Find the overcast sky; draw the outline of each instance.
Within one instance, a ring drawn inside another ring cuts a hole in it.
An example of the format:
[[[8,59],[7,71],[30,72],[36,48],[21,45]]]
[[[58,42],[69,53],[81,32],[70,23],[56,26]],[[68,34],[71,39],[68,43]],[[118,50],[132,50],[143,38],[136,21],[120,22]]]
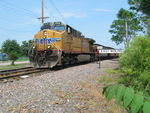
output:
[[[110,28],[110,26],[113,20],[116,19],[116,15],[119,9],[122,8],[128,9],[129,7],[127,3],[127,0],[53,0],[53,2],[59,11],[60,12],[59,14],[55,7],[51,4],[50,0],[45,0],[45,16],[51,17],[45,21],[62,21],[68,24],[74,28],[82,32],[85,36],[86,37],[95,39],[97,43],[107,46],[110,46],[116,48],[124,48],[123,44],[122,44],[118,46],[113,42],[111,40],[111,34],[108,32]],[[34,38],[34,34],[38,32],[42,23],[36,18],[41,17],[41,1],[43,0],[0,0],[0,47],[5,39],[14,39],[18,41],[18,43],[20,43],[25,40],[30,40]]]

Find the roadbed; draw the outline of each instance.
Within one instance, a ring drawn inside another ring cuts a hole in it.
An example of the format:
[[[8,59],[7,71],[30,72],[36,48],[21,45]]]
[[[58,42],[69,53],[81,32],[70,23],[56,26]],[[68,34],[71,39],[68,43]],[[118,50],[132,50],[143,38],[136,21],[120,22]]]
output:
[[[102,91],[104,85],[99,82],[99,79],[104,76],[109,76],[107,72],[105,72],[109,69],[117,69],[119,65],[118,64],[118,60],[116,59],[114,60],[105,60],[101,62],[101,67],[99,70],[99,66],[97,62],[65,68],[48,73],[43,74],[39,76],[30,77],[28,78],[6,83],[0,83],[0,113],[122,113],[123,111],[120,107],[115,104],[115,102],[107,102],[106,98],[103,96]]]

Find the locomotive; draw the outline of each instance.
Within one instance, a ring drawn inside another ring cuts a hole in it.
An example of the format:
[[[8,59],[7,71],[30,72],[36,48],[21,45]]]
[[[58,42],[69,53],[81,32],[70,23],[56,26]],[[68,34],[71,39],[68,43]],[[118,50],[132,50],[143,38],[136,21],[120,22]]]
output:
[[[29,58],[34,67],[39,68],[47,67],[48,68],[52,68],[56,66],[63,65],[74,64],[79,62],[90,61],[94,61],[97,57],[95,53],[96,53],[97,49],[96,45],[94,45],[95,42],[96,41],[90,38],[86,38],[78,31],[74,29],[70,26],[61,22],[50,22],[48,23],[44,23],[41,27],[40,31],[34,36],[34,43],[32,48],[30,49],[29,54]]]

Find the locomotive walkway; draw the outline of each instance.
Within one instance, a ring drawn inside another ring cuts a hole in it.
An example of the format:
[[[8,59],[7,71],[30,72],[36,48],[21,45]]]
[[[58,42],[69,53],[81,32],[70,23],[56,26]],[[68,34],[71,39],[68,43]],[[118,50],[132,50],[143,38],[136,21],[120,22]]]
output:
[[[98,64],[96,62],[67,68],[54,71],[50,73],[46,73],[40,76],[37,76],[31,77],[17,81],[5,83],[0,83],[0,113],[8,113],[12,112],[14,113],[19,112],[24,113],[31,113],[29,112],[36,113],[122,113],[123,111],[113,102],[108,103],[102,93],[103,84],[99,82],[99,78],[106,76],[113,76],[105,72],[109,69],[114,69],[118,68],[118,61],[116,60],[106,60],[101,62],[101,69],[98,68]]]

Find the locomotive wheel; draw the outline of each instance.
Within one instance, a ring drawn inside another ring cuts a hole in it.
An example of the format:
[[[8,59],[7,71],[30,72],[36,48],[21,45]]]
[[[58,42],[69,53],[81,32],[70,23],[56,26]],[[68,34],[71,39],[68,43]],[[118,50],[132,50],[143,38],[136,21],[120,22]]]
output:
[[[73,55],[70,59],[69,65],[70,64],[72,64],[70,65],[75,64],[75,57]]]

